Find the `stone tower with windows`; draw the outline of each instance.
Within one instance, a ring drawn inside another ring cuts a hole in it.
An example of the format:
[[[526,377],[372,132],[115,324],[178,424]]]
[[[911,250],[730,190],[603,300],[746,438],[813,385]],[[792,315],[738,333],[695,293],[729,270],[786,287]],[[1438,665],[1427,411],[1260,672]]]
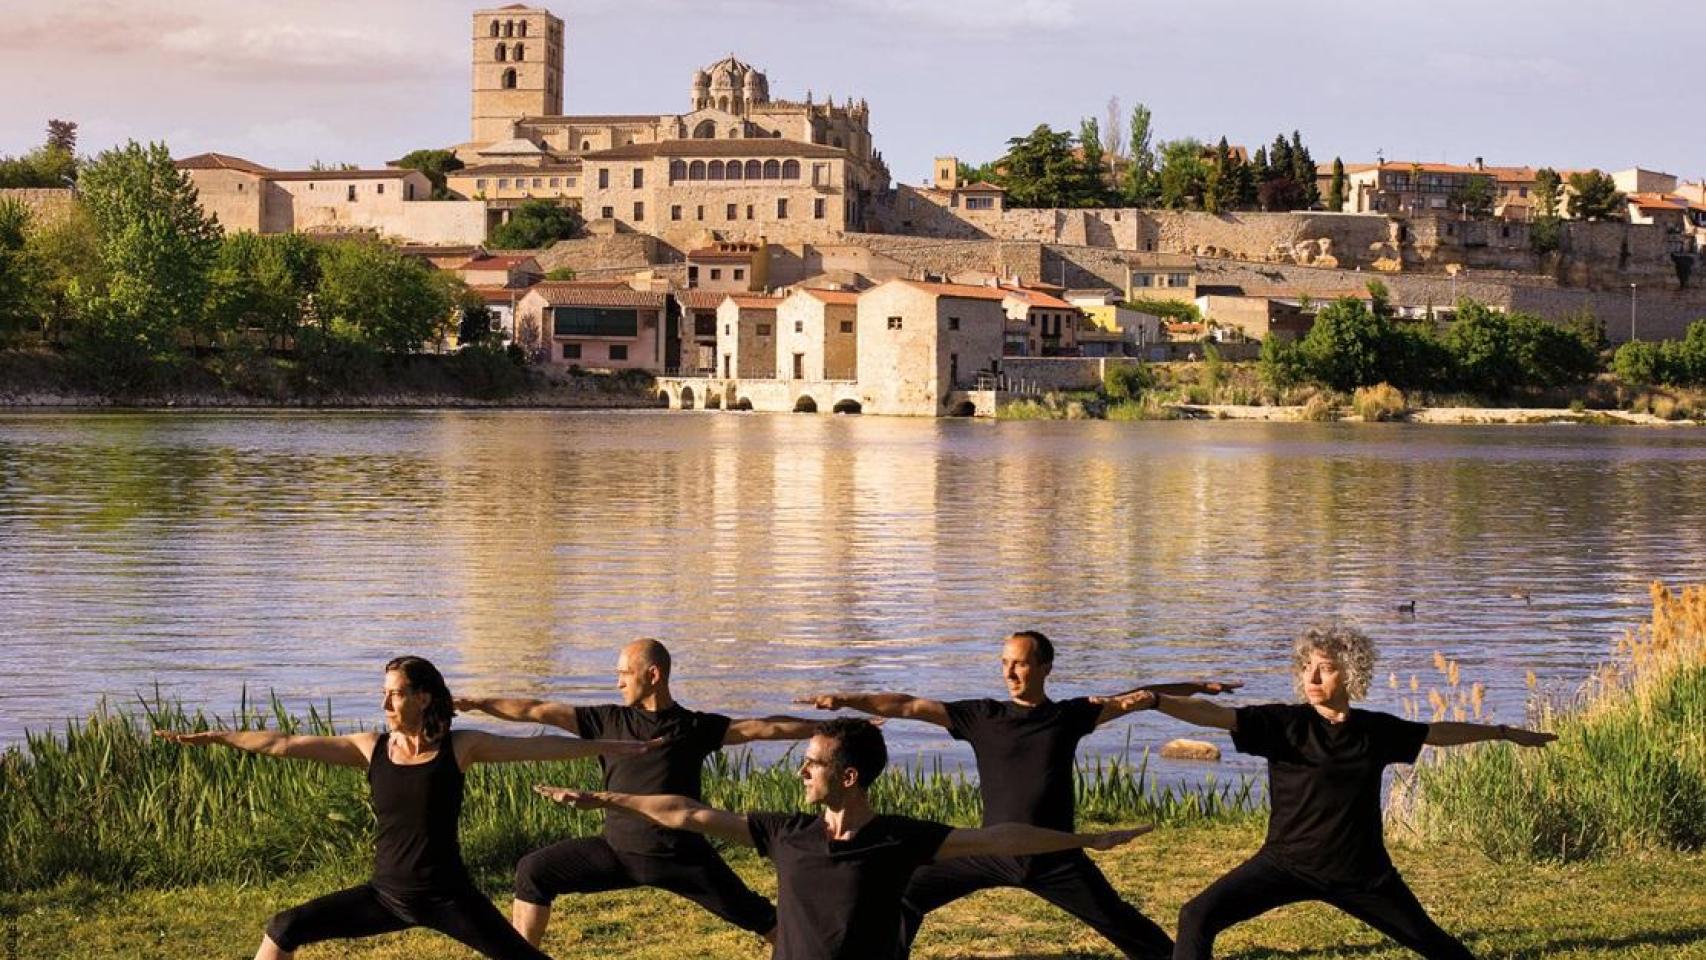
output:
[[[513,139],[515,123],[527,117],[561,116],[563,103],[564,49],[564,22],[546,9],[519,4],[476,11],[473,16],[472,139],[475,143]]]

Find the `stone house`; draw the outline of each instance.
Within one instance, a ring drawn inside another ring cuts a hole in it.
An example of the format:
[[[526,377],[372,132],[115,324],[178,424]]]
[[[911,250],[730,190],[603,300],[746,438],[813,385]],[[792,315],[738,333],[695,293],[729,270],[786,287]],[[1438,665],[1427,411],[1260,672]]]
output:
[[[1067,290],[1063,297],[1084,315],[1078,337],[1081,354],[1085,356],[1140,356],[1142,348],[1160,338],[1161,321],[1159,317],[1126,306],[1119,292],[1111,289],[1098,290]]]
[[[717,344],[718,358],[716,375],[726,379],[768,379],[776,377],[776,336],[777,308],[782,298],[748,294],[725,294],[716,313],[718,328]]]
[[[1173,254],[1142,254],[1134,256],[1128,263],[1126,299],[1130,301],[1147,300],[1174,300],[1188,302],[1195,299],[1197,267],[1195,257]]]
[[[857,305],[857,365],[862,408],[868,413],[888,415],[938,416],[950,412],[955,394],[976,387],[979,373],[998,371],[1003,351],[1006,291],[986,286],[932,283],[910,280],[892,280],[861,293]]]
[[[545,279],[545,272],[535,257],[523,254],[519,255],[482,253],[453,268],[454,272],[466,283],[472,286],[480,286],[510,288],[526,288]]]
[[[857,306],[860,294],[850,291],[799,288],[783,298],[776,308],[778,330],[775,368],[781,378],[799,380],[857,380]]]
[[[767,287],[769,253],[767,243],[720,242],[688,251],[685,256],[687,284],[688,288],[725,292],[759,292]]]
[[[1077,355],[1079,326],[1083,315],[1073,304],[1043,291],[1012,284],[1003,284],[999,288],[1005,295],[1002,303],[1008,319],[1005,342],[1005,354],[1032,357]]]
[[[623,284],[558,282],[548,281],[534,285],[519,302],[516,313],[517,340],[545,354],[552,363],[607,370],[639,369],[662,374],[665,364],[663,336],[667,313],[666,293],[635,290]]]
[[[673,291],[671,295],[679,308],[679,374],[685,376],[715,376],[719,365],[718,354],[719,307],[728,294],[723,291],[687,289]]]

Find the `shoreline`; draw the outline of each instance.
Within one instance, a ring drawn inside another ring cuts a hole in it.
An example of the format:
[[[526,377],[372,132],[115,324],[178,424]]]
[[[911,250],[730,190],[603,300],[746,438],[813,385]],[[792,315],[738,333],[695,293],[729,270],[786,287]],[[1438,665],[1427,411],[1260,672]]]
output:
[[[1691,427],[1704,425],[1702,421],[1686,419],[1671,420],[1651,414],[1619,410],[1574,410],[1569,408],[1469,407],[1424,407],[1409,410],[1390,422],[1432,425],[1550,425],[1559,424]],[[1347,413],[1325,421],[1313,421],[1306,417],[1304,406],[1263,406],[1174,404],[1169,407],[1179,412],[1184,419],[1280,422],[1367,422],[1353,413]]]

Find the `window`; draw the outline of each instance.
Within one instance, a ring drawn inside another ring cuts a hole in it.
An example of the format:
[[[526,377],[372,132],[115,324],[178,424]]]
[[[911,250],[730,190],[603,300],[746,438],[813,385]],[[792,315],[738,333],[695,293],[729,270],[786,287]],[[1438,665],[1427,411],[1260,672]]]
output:
[[[347,200],[352,202],[356,200],[357,190],[356,186],[352,184],[347,187]]]
[[[781,178],[785,180],[796,180],[800,179],[801,171],[799,160],[790,159],[783,162],[781,166]]]
[[[519,62],[525,60],[525,44],[517,43],[514,48],[514,60]]]
[[[500,178],[498,181],[498,189],[508,189],[510,185],[510,182],[508,178]]]
[[[644,180],[644,172],[643,168],[634,168],[632,171],[632,187],[636,189],[642,188]]]
[[[971,210],[989,210],[994,209],[994,197],[982,197],[968,196],[966,199],[966,209]]]
[[[732,278],[735,280],[741,280],[745,279],[745,268],[734,268],[732,272]]]
[[[506,69],[502,78],[502,85],[503,89],[517,89],[517,74],[514,68]]]
[[[598,172],[598,189],[609,189],[609,172],[608,168],[600,168]]]
[[[1184,287],[1189,285],[1189,275],[1182,273],[1173,273],[1168,275],[1168,286],[1176,288],[1179,287]]]
[[[499,21],[494,20],[491,24],[490,29],[490,35],[495,38],[500,36],[501,28]]]
[[[696,219],[702,222],[705,218],[705,209],[703,205],[698,205],[696,208]]]
[[[698,272],[699,268],[697,266],[689,265],[687,269],[687,275],[690,287],[698,281]]]
[[[820,220],[825,218],[826,214],[826,204],[824,198],[819,197],[814,199],[813,204],[813,217]]]
[[[840,322],[839,329],[842,334],[853,334],[855,325],[854,321],[844,320]]]
[[[496,46],[494,55],[497,62],[505,62],[507,59],[507,48],[505,44],[501,43]]]
[[[724,331],[724,335],[728,336],[732,335],[731,324],[725,324]]]
[[[543,185],[543,179],[539,177],[535,177],[531,179],[533,188],[541,188]]]
[[[751,204],[747,204],[745,211],[747,220],[752,220],[754,217],[754,206]]]
[[[601,208],[601,219],[614,219],[614,208],[611,206],[605,206]]]
[[[768,180],[773,180],[780,179],[781,175],[781,169],[779,161],[772,159],[764,162],[762,169],[763,173],[763,179]]]
[[[804,354],[796,353],[792,356],[793,362],[792,367],[793,379],[798,380],[804,379]]]
[[[559,188],[561,185],[561,178],[557,177],[553,177],[549,179],[549,186],[553,188]]]
[[[1131,276],[1131,283],[1133,287],[1142,288],[1152,287],[1154,279],[1152,275],[1143,273],[1138,273]]]
[[[608,358],[612,361],[627,361],[628,357],[628,345],[613,344],[608,347]]]
[[[776,202],[777,208],[776,216],[778,220],[784,220],[788,218],[788,198],[778,198]]]
[[[892,330],[899,330],[903,329],[903,318],[899,316],[891,316],[887,318],[887,329]]]
[[[553,307],[553,331],[556,336],[636,337],[638,329],[638,314],[634,309],[586,307]]]
[[[772,328],[771,324],[755,324],[755,335],[761,337],[767,337],[771,336]]]
[[[475,181],[476,191],[483,191],[487,189],[488,181],[482,178]]]
[[[581,358],[581,345],[573,343],[564,343],[561,348],[561,353],[562,359],[569,360],[577,360]]]
[[[736,160],[732,160],[727,163],[724,175],[726,179],[731,181],[743,179],[743,169],[741,161]]]
[[[683,212],[681,205],[672,205],[670,209],[670,219],[673,221],[681,221]]]
[[[797,320],[794,323],[794,333],[803,333],[803,321]]]
[[[714,281],[721,279],[721,268],[712,268],[710,271],[710,279]]]
[[[504,34],[507,37],[514,37],[514,21],[505,21]]]
[[[380,183],[376,185],[376,193],[380,195],[384,194],[384,183]]]
[[[731,203],[726,206],[726,210],[725,219],[731,221],[737,219],[737,205]]]
[[[812,169],[812,185],[817,186],[828,185],[829,181],[829,164],[825,163],[814,163]]]
[[[960,328],[960,318],[956,317],[948,317],[948,329],[951,331],[958,331]]]
[[[633,205],[633,222],[640,222],[644,220],[644,202],[635,202]]]

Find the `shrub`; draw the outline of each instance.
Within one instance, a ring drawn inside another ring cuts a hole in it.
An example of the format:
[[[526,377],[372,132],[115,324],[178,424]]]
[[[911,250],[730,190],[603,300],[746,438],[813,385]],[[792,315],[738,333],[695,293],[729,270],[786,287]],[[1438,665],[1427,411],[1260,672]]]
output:
[[[1619,379],[1632,386],[1645,386],[1665,382],[1667,376],[1665,352],[1660,344],[1652,341],[1631,341],[1619,347],[1613,358],[1613,370]]]
[[[1402,419],[1407,411],[1407,405],[1403,393],[1389,384],[1382,383],[1371,387],[1363,387],[1356,390],[1352,400],[1352,406],[1359,418],[1366,422],[1394,421]]]
[[[1323,392],[1317,392],[1309,397],[1305,403],[1302,415],[1304,420],[1313,421],[1335,421],[1339,419],[1339,410],[1337,402],[1330,394]]]
[[[1134,400],[1155,386],[1156,379],[1152,370],[1144,363],[1140,362],[1110,367],[1107,372],[1104,379],[1103,391],[1109,399],[1117,401]]]

